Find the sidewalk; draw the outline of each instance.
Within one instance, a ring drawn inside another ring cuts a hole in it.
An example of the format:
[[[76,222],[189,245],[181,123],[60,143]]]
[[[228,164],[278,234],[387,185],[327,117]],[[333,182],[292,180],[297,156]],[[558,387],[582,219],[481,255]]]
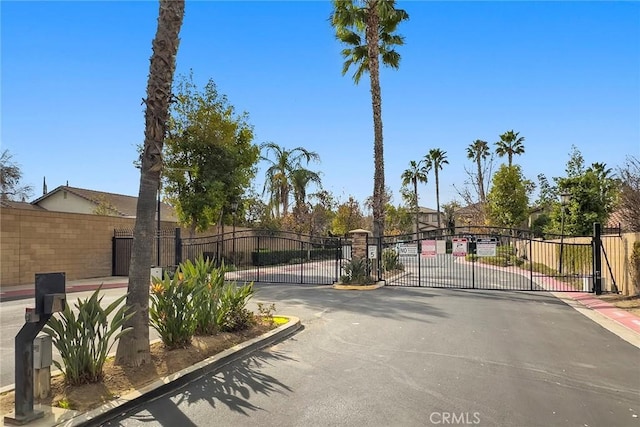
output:
[[[91,291],[97,289],[101,284],[103,289],[124,288],[128,287],[128,277],[116,276],[103,277],[66,281],[66,292],[69,293]],[[24,299],[34,298],[35,290],[35,284],[30,285],[8,286],[0,286],[0,302],[10,301]]]

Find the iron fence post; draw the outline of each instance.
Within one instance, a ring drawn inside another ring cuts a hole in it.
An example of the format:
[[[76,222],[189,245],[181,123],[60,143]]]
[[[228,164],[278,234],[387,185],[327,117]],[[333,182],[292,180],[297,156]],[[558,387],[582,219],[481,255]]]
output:
[[[181,229],[176,227],[175,232],[175,252],[174,257],[175,265],[178,266],[182,261],[182,248]]]
[[[601,248],[602,244],[601,237],[601,224],[596,222],[593,225],[593,263],[594,291],[596,295],[602,295],[602,282],[601,273],[602,269]]]

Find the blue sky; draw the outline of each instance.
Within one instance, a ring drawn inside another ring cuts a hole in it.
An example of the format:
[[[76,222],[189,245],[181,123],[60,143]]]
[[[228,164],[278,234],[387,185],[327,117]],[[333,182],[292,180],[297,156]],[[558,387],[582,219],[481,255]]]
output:
[[[547,177],[562,176],[572,143],[580,149],[587,163],[604,162],[615,169],[629,155],[640,156],[640,2],[432,2],[400,1],[411,17],[398,31],[406,38],[400,70],[381,71],[386,181],[399,204],[400,176],[411,160],[419,160],[431,147],[446,150],[449,162],[440,174],[441,203],[460,197],[452,185],[462,186],[466,176],[463,168],[473,166],[465,155],[465,148],[477,138],[494,143],[502,132],[513,129],[525,137],[525,154],[515,159],[530,180],[543,172]],[[35,186],[34,198],[41,195],[44,175],[50,190],[67,182],[74,186],[137,196],[140,173],[132,165],[144,133],[143,106],[152,40],[156,30],[157,2],[1,2],[1,143],[22,167],[25,183]],[[324,187],[344,201],[350,194],[363,201],[373,189],[373,135],[368,77],[356,87],[349,75],[342,77],[341,45],[335,40],[328,18],[332,5],[326,1],[251,2],[187,1],[176,73],[192,73],[201,86],[211,77],[239,111],[247,111],[255,128],[256,142],[272,141],[288,148],[301,146],[318,152]],[[428,184],[419,187],[421,205],[435,208],[435,186],[431,175]],[[255,188],[262,189],[262,170],[258,172]]]

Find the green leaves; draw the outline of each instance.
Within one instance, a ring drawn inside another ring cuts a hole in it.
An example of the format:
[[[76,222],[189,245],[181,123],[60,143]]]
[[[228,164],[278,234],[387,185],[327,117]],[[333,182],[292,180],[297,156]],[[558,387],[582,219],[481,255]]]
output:
[[[492,186],[487,197],[488,201],[488,212],[493,224],[506,227],[518,227],[528,218],[528,207],[529,195],[531,188],[531,183],[525,179],[518,165],[512,166],[502,165],[493,177]]]
[[[225,283],[224,278],[225,269],[224,265],[218,268],[212,262],[201,257],[194,262],[187,261],[180,265],[172,279],[167,275],[161,280],[154,277],[151,289],[151,305],[149,312],[151,325],[159,334],[165,346],[170,349],[189,346],[194,334],[211,335],[221,331],[236,331],[247,327],[253,323],[253,314],[245,308],[248,301],[254,294],[252,283],[239,286],[234,283]]]
[[[251,143],[254,137],[253,128],[249,123],[247,113],[238,114],[225,96],[218,93],[215,83],[210,79],[203,90],[199,90],[193,82],[192,75],[179,80],[174,90],[177,94],[176,101],[172,106],[164,152],[166,166],[163,171],[168,199],[175,205],[181,222],[195,230],[203,230],[219,220],[221,213],[231,214],[230,204],[239,200],[251,183],[259,156],[259,148]]]
[[[401,22],[410,18],[407,12],[401,9],[395,9],[395,0],[383,0],[359,2],[351,0],[333,0],[334,9],[330,17],[331,23],[335,30],[335,35],[338,40],[349,46],[341,51],[345,61],[343,65],[342,74],[346,74],[353,64],[356,68],[353,77],[354,82],[358,84],[364,72],[369,72],[369,59],[365,33],[368,25],[371,20],[369,16],[373,13],[377,14],[378,27],[374,32],[377,36],[379,53],[382,59],[382,63],[395,69],[399,68],[400,54],[393,48],[404,44],[404,38],[394,33]],[[357,3],[364,3],[360,7]]]
[[[344,265],[344,274],[340,279],[342,283],[349,284],[370,284],[374,282],[373,278],[369,275],[370,267],[370,263],[369,259],[362,257],[354,257]]]
[[[43,331],[52,337],[53,344],[59,352],[63,363],[54,360],[54,365],[64,373],[66,381],[71,384],[77,384],[97,382],[101,380],[103,374],[102,370],[108,355],[116,341],[124,334],[130,332],[131,328],[121,329],[124,322],[133,316],[133,312],[127,313],[127,308],[123,303],[127,295],[121,296],[104,309],[101,303],[104,296],[99,296],[101,288],[98,288],[90,297],[84,300],[78,300],[74,305],[77,313],[67,304],[64,311],[51,317]]]

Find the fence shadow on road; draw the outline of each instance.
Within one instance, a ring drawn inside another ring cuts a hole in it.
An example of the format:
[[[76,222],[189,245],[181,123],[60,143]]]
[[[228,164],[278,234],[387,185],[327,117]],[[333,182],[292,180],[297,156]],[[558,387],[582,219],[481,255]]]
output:
[[[515,303],[541,303],[565,306],[567,305],[561,300],[550,294],[534,291],[529,292],[525,291],[505,291],[485,290],[463,289],[447,289],[443,291],[453,294],[458,297],[464,297],[477,299],[500,300]]]
[[[256,285],[257,292],[254,298],[258,301],[275,304],[277,312],[281,312],[283,304],[289,310],[290,305],[299,304],[310,310],[319,312],[334,311],[338,310],[371,317],[432,323],[439,319],[448,317],[446,312],[437,307],[434,298],[441,296],[427,288],[401,288],[385,287],[371,291],[352,291],[336,290],[329,286],[281,285],[261,285]],[[289,313],[281,313],[297,315],[295,312]]]

